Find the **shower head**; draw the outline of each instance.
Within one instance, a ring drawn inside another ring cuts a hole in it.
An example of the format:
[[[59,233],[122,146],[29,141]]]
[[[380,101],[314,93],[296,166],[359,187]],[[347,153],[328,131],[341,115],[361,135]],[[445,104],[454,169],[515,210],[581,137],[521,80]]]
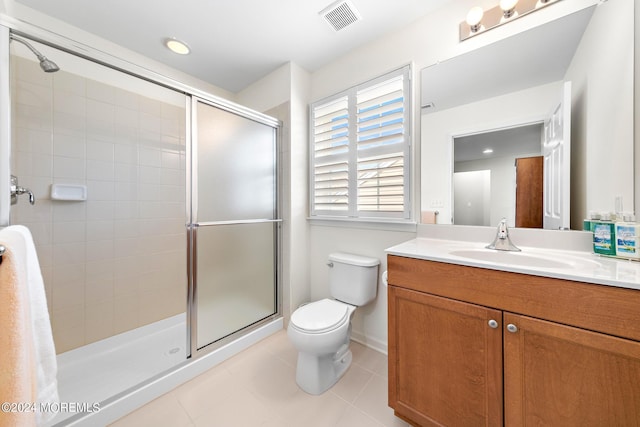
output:
[[[41,69],[45,72],[49,73],[58,71],[59,67],[52,61],[48,59],[38,51],[30,44],[25,40],[13,34],[10,34],[10,39],[19,42],[23,44],[33,52],[39,60]]]
[[[49,73],[59,71],[59,67],[54,62],[50,60],[45,57],[43,57],[40,61],[40,66],[43,71]]]

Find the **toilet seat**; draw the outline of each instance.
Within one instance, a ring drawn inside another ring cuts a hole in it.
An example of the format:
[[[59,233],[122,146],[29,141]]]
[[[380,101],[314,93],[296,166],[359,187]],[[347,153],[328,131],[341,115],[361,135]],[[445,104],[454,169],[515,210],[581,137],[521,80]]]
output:
[[[291,325],[296,329],[302,332],[310,334],[316,334],[328,332],[337,328],[349,321],[350,310],[347,304],[337,301],[329,299],[325,299],[307,304],[295,310],[291,317]]]

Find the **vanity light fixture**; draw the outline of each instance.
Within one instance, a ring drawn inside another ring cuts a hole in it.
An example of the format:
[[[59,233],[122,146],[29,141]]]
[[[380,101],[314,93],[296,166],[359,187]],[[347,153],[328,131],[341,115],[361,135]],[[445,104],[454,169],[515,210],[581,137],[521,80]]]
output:
[[[478,6],[471,8],[468,13],[465,21],[461,22],[459,26],[460,30],[460,42],[471,37],[512,21],[528,14],[534,12],[552,4],[563,0],[500,0],[498,5],[488,10],[484,10]]]
[[[506,19],[513,17],[516,13],[516,6],[518,2],[518,0],[500,0],[499,6],[503,12],[503,17]]]
[[[491,154],[493,153],[493,149],[489,148],[487,148],[481,153],[486,154]]]
[[[166,38],[164,41],[165,46],[173,52],[182,55],[186,55],[190,53],[190,49],[188,45],[184,42],[175,38]]]
[[[476,33],[481,29],[481,25],[484,12],[482,8],[477,6],[470,9],[468,13],[466,18],[466,22],[468,25],[471,33]]]

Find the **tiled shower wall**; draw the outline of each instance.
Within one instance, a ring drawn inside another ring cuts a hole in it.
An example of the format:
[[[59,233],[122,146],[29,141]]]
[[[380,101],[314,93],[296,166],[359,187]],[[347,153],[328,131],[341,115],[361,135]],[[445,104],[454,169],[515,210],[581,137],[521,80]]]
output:
[[[30,188],[35,194],[36,206],[29,205],[26,194],[11,209],[11,223],[26,225],[33,234],[45,283],[56,349],[60,353],[185,311],[186,291],[185,182],[185,117],[184,102],[164,102],[62,70],[53,74],[43,73],[35,62],[12,55],[12,97],[13,131],[11,167],[21,186]],[[87,185],[88,197],[86,201],[60,201],[50,199],[51,184]]]

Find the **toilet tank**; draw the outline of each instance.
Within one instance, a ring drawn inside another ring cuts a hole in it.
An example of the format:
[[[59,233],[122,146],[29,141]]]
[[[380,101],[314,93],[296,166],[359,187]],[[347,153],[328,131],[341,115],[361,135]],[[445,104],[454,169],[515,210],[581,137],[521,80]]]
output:
[[[380,262],[378,259],[359,255],[344,253],[333,253],[329,255],[329,282],[331,295],[336,299],[352,305],[362,306],[375,299],[377,292],[378,269]]]

